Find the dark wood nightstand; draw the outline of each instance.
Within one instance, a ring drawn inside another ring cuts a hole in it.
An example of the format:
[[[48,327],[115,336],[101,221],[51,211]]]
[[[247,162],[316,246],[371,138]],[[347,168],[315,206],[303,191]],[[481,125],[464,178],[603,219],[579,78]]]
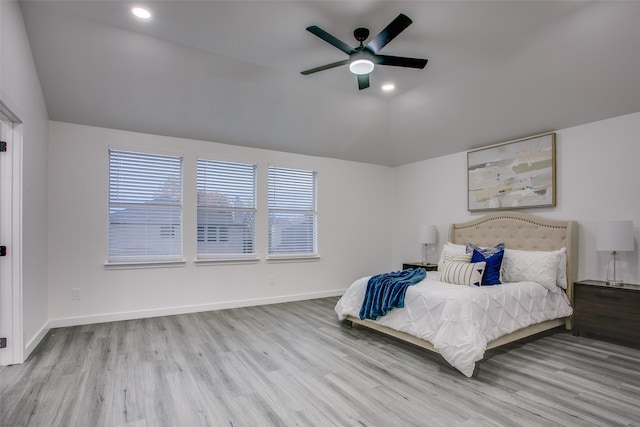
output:
[[[574,292],[573,297],[574,301],[573,330],[574,335],[592,334],[598,337],[608,337],[640,348],[640,285],[626,284],[619,286],[611,286],[602,281],[585,280],[574,283]]]
[[[409,263],[403,263],[403,265],[402,269],[404,270],[410,268],[416,269],[417,268],[423,268],[427,271],[437,271],[438,267],[438,265],[437,264],[418,262],[411,262]]]

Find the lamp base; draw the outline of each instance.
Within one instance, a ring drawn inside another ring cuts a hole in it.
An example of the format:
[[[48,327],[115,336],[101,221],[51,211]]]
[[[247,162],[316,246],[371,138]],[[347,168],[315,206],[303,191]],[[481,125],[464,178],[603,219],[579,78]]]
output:
[[[425,243],[423,246],[423,262],[425,266],[428,264],[427,257],[428,244]]]
[[[622,281],[614,280],[608,280],[605,282],[607,286],[618,287],[622,286],[623,284],[623,282]]]
[[[617,251],[613,250],[615,251],[612,251],[613,261],[613,272],[612,279],[607,278],[610,277],[609,272],[607,272],[607,277],[606,282],[605,282],[607,286],[617,287],[621,287],[624,283],[620,280],[618,280],[618,276],[616,273],[616,259]]]

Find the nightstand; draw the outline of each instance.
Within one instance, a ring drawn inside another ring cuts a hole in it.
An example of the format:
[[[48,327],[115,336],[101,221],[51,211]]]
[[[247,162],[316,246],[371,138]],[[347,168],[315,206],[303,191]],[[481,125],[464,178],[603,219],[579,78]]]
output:
[[[617,286],[611,286],[602,281],[586,280],[574,283],[573,300],[574,298],[573,331],[574,335],[592,334],[598,337],[607,337],[640,347],[640,285],[628,284]]]
[[[404,270],[410,268],[416,269],[417,268],[423,268],[427,271],[437,271],[438,267],[438,265],[437,264],[418,262],[411,262],[409,263],[403,263],[403,265],[402,269]]]

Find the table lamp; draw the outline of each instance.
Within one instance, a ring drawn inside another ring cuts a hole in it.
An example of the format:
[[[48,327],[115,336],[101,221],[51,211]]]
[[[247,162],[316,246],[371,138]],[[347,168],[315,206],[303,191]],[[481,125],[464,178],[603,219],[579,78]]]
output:
[[[428,244],[432,244],[436,243],[437,237],[437,227],[434,225],[426,225],[422,224],[424,225],[420,225],[419,231],[419,235],[418,242],[424,245],[423,250],[423,262],[426,266],[427,262],[427,248]]]
[[[607,267],[607,285],[618,286],[622,284],[622,280],[619,280],[616,271],[616,255],[618,251],[634,251],[633,228],[633,222],[629,220],[618,220],[616,221],[601,221],[596,224],[596,249],[599,251],[611,251],[613,256],[613,278],[610,280]]]

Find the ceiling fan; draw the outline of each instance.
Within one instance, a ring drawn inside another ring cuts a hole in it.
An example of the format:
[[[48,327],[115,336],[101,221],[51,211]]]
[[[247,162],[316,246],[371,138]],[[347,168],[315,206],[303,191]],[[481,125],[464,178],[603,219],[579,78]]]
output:
[[[384,29],[365,46],[362,42],[368,38],[370,31],[366,28],[357,28],[354,32],[355,39],[361,44],[357,47],[353,48],[325,31],[316,26],[310,26],[306,28],[308,31],[347,54],[349,58],[344,60],[302,71],[301,74],[305,75],[349,64],[350,71],[357,75],[359,90],[369,87],[369,74],[374,68],[375,64],[422,69],[427,65],[427,59],[411,58],[377,54],[380,50],[409,26],[413,21],[404,14],[400,14]]]

